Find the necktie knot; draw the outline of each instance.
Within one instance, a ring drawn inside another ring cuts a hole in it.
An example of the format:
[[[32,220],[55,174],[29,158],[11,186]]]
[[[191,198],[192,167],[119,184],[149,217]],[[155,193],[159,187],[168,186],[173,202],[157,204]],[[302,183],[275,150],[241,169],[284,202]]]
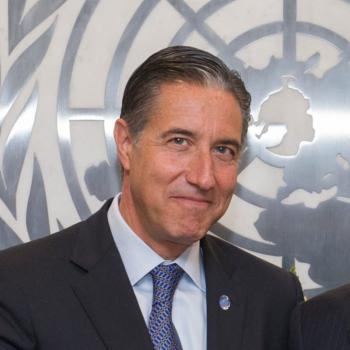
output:
[[[167,265],[159,265],[152,270],[151,274],[153,281],[153,286],[154,290],[153,294],[155,298],[158,302],[168,302],[172,303],[173,296],[180,279],[184,272],[180,266],[175,263]]]

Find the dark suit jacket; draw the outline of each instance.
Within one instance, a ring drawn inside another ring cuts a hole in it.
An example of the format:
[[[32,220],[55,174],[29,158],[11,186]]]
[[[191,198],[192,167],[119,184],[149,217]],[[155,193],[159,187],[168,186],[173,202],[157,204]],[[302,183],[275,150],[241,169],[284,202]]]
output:
[[[152,346],[144,320],[110,231],[107,219],[108,202],[101,210],[83,222],[48,237],[0,253],[0,349],[81,350],[98,349],[151,350]],[[208,350],[245,350],[283,350],[287,348],[288,325],[291,312],[301,297],[300,285],[291,274],[246,253],[220,239],[208,235],[202,242],[207,288],[207,314]],[[218,299],[223,294],[228,295],[232,301],[230,309],[226,311],[219,308]]]
[[[338,288],[313,298],[297,307],[294,311],[291,326],[290,350],[350,350],[350,284],[345,286]]]

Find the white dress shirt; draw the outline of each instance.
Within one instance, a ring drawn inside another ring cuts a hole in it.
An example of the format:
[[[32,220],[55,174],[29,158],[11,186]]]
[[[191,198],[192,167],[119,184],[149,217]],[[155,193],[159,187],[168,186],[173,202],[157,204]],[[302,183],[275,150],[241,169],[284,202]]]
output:
[[[173,302],[172,316],[173,322],[179,336],[183,350],[206,350],[207,337],[206,292],[204,269],[199,242],[193,244],[174,261],[185,271],[175,291]],[[169,263],[155,252],[136,235],[124,220],[119,210],[119,200],[121,193],[114,198],[108,212],[108,220],[111,231],[139,305],[147,326],[152,307],[153,289],[152,277],[149,273],[153,268],[162,263]]]

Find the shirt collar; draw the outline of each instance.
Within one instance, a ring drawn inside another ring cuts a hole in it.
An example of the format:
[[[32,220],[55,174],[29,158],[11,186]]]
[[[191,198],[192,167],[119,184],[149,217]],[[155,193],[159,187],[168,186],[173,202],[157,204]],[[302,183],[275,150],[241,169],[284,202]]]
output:
[[[133,286],[149,273],[153,268],[162,263],[169,263],[165,260],[154,251],[137,235],[131,229],[122,216],[119,210],[119,201],[121,194],[120,192],[114,199],[108,211],[108,220],[112,235],[119,252],[130,281]],[[174,262],[178,264],[186,273],[195,285],[204,292],[206,291],[203,263],[199,241],[197,241],[187,248]]]

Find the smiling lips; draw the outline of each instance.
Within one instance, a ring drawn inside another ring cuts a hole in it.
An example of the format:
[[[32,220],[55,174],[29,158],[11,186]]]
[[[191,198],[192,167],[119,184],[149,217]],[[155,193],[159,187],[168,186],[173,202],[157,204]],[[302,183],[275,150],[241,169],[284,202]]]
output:
[[[213,202],[205,198],[200,197],[186,196],[172,196],[171,198],[175,200],[185,206],[192,207],[197,207],[206,208]]]

